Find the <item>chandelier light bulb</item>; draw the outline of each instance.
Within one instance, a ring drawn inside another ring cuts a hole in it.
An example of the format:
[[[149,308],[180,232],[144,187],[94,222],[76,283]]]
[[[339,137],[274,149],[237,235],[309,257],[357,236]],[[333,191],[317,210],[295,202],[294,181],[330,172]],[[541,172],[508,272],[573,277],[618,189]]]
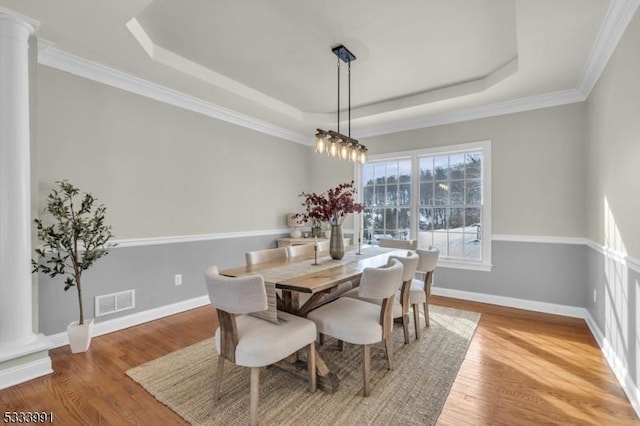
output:
[[[340,148],[340,158],[343,159],[348,159],[349,157],[349,144],[346,142],[342,142]]]
[[[319,132],[316,135],[315,149],[316,153],[320,153],[321,154],[325,152],[326,148],[325,135]]]
[[[338,154],[338,139],[334,137],[333,136],[330,140],[329,145],[329,149],[328,154],[333,157],[336,157]]]
[[[351,147],[350,152],[350,160],[354,162],[359,160],[359,150],[357,146],[358,145],[353,144]]]
[[[367,158],[366,149],[362,149],[360,153],[360,161],[363,165],[364,164],[367,162]]]

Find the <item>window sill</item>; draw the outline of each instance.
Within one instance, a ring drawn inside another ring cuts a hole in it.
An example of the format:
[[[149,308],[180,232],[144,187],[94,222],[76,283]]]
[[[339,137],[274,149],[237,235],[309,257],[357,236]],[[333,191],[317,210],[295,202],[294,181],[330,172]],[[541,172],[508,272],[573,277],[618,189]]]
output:
[[[446,268],[467,270],[487,272],[491,272],[493,265],[489,263],[479,263],[463,262],[459,262],[447,260],[438,260],[438,267],[442,267]]]

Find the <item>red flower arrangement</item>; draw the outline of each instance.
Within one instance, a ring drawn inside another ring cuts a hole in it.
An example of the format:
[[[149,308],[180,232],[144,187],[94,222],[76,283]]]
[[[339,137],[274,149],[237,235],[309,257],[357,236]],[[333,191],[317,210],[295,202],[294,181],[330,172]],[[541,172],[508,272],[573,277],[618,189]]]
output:
[[[353,200],[357,191],[353,181],[347,183],[343,183],[334,188],[320,194],[303,192],[299,195],[306,200],[301,205],[306,207],[306,213],[297,213],[292,217],[303,220],[305,222],[316,220],[323,222],[327,222],[333,225],[337,225],[341,224],[344,217],[350,213],[358,213],[362,212],[364,208],[363,204],[357,203]]]

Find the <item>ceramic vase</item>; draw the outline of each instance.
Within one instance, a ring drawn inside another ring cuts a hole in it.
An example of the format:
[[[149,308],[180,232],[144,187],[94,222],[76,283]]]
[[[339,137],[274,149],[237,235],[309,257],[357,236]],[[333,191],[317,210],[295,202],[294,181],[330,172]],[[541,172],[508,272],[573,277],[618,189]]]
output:
[[[67,328],[70,347],[72,353],[78,353],[85,352],[88,350],[91,340],[93,322],[93,318],[89,320],[85,320],[83,325],[78,325],[78,321],[73,321]]]
[[[329,252],[331,257],[334,259],[342,259],[345,253],[342,226],[341,224],[337,225],[331,225],[331,232]]]

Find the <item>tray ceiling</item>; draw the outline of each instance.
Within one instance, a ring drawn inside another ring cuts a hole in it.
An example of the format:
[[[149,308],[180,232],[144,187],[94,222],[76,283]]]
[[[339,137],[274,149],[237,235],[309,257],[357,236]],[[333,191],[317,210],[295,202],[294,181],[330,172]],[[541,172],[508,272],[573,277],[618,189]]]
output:
[[[576,90],[585,76],[585,68],[613,4],[638,2],[627,0],[404,0],[393,2],[378,0],[330,0],[318,2],[242,0],[193,0],[177,2],[172,0],[126,0],[105,2],[100,0],[64,0],[48,1],[0,0],[0,5],[41,22],[34,36],[53,44],[60,51],[96,63],[291,132],[312,135],[314,128],[335,125],[336,102],[336,59],[330,48],[343,43],[358,57],[352,64],[352,126],[355,134],[374,134],[376,130],[476,107]],[[342,107],[346,107],[346,67],[343,67],[343,92]]]

